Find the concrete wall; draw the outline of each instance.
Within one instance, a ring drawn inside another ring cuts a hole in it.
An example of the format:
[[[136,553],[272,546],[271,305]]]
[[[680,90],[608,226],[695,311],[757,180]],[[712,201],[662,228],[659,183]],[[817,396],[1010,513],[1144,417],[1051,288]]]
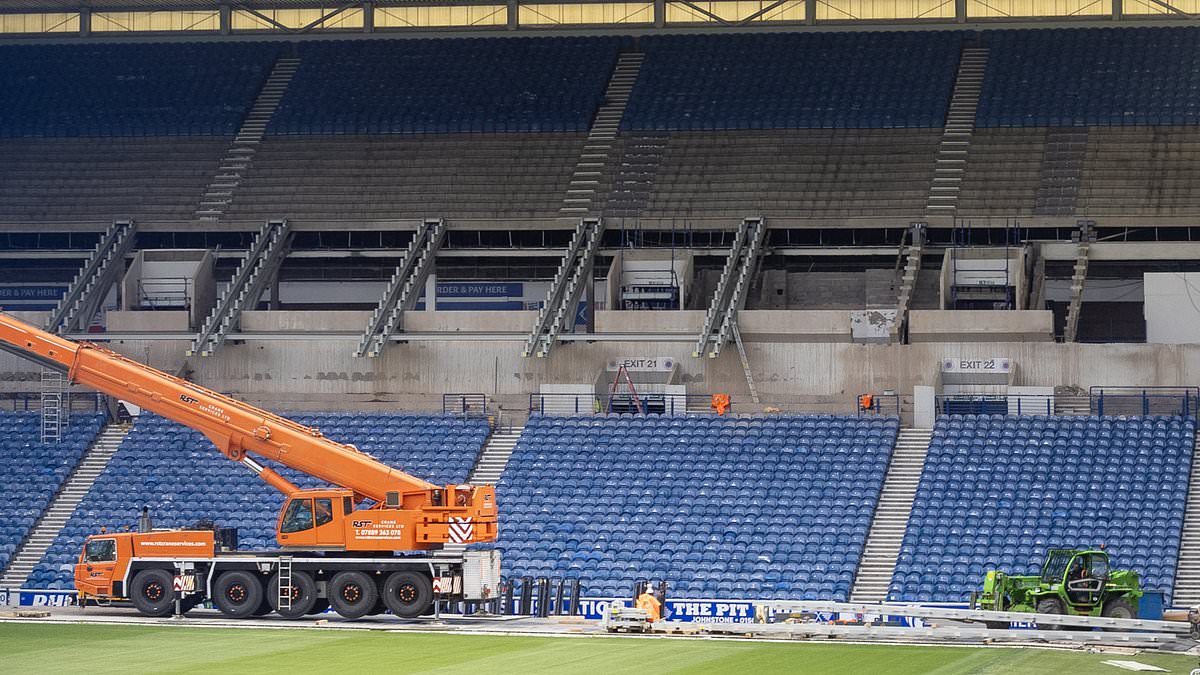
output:
[[[521,341],[414,342],[390,346],[380,359],[354,359],[351,355],[357,335],[316,341],[252,341],[224,346],[214,357],[189,359],[186,370],[194,381],[280,410],[364,408],[439,407],[441,393],[478,392],[498,397],[509,408],[524,409],[528,394],[546,383],[591,382],[610,359],[661,356],[678,360],[682,382],[694,393],[728,392],[749,412],[747,388],[736,349],[726,349],[719,359],[691,358],[692,342],[602,342],[561,344],[548,359],[521,358]],[[792,342],[753,342],[747,345],[749,362],[764,403],[818,410],[851,410],[853,397],[860,392],[893,389],[908,396],[914,385],[935,385],[939,359],[1009,357],[1017,363],[1017,386],[1190,385],[1200,381],[1200,345],[1114,345],[983,342],[899,345],[869,345]],[[112,342],[112,348],[170,373],[181,368],[186,340]],[[40,372],[36,366],[7,354],[0,354],[0,385],[6,391],[28,391]]]
[[[162,332],[189,331],[190,315],[186,310],[142,311],[133,310],[127,311],[111,310],[107,313],[106,324],[108,330],[114,332]]]
[[[996,342],[1053,342],[1053,312],[1046,310],[1001,311],[971,310],[946,311],[938,310],[912,310],[909,319],[909,334],[911,342],[969,342],[973,341]]]
[[[1200,273],[1145,273],[1144,278],[1145,300],[1144,312],[1148,343],[1176,344],[1200,341]]]

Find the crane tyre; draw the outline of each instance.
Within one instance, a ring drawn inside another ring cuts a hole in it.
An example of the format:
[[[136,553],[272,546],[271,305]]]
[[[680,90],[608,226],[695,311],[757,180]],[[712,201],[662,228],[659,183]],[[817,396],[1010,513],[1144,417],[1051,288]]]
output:
[[[213,588],[213,602],[224,615],[233,618],[245,618],[255,615],[264,601],[262,583],[258,576],[251,572],[240,570],[224,572],[217,578]]]
[[[132,580],[129,595],[132,603],[139,612],[144,615],[158,618],[171,616],[174,606],[173,575],[165,569],[145,569],[137,573]]]
[[[336,612],[346,618],[357,619],[369,613],[374,607],[378,598],[378,589],[374,580],[368,575],[362,572],[354,571],[344,571],[335,574],[329,583],[329,597],[330,603]]]
[[[1036,614],[1053,614],[1060,615],[1065,614],[1064,608],[1062,603],[1058,598],[1050,597],[1038,599],[1035,608]],[[1055,624],[1042,625],[1039,623],[1038,628],[1041,630],[1062,630],[1063,626]]]
[[[384,583],[383,594],[384,602],[394,615],[404,618],[415,618],[427,612],[433,600],[432,584],[429,577],[419,573],[410,571],[398,571],[391,574]]]
[[[291,608],[280,610],[279,605],[279,579],[278,574],[272,575],[267,585],[266,598],[272,611],[277,612],[282,618],[295,619],[302,618],[307,614],[311,614],[317,599],[317,591],[316,584],[308,573],[301,571],[292,571],[292,595]]]

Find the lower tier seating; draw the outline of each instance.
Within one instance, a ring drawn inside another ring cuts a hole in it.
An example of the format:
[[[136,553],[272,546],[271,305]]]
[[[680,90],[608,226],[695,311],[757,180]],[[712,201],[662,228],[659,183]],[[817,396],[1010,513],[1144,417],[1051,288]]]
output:
[[[999,569],[1011,574],[1037,574],[1048,548],[1085,548],[1106,545],[1115,567],[1140,572],[1144,588],[1164,590],[1169,601],[1178,557],[1195,433],[1195,420],[1181,417],[1052,417],[946,416],[937,423],[888,596],[899,601],[964,601],[981,586],[986,569]]]
[[[41,418],[39,412],[2,412],[0,416],[0,489],[6,497],[0,501],[0,571],[6,567],[14,553],[96,436],[103,422],[103,415],[73,414],[58,443],[42,443],[41,438]]]
[[[534,416],[523,433],[497,490],[501,513],[500,543],[507,575],[580,577],[588,595],[625,596],[639,579],[668,581],[674,598],[847,598],[897,433],[898,421],[884,418],[774,416],[752,418],[700,417],[572,417]]]
[[[149,506],[156,527],[188,527],[208,518],[220,526],[238,527],[240,549],[274,549],[274,529],[283,497],[244,468],[221,455],[204,436],[158,416],[142,416],[28,580],[29,588],[70,588],[74,565],[85,537],[106,526],[111,532],[135,526],[142,506]],[[318,427],[327,437],[353,445],[390,465],[438,484],[464,481],[489,432],[486,422],[422,415],[360,414],[310,414],[292,416],[298,423]],[[278,466],[280,472],[301,487],[319,487],[319,481]]]

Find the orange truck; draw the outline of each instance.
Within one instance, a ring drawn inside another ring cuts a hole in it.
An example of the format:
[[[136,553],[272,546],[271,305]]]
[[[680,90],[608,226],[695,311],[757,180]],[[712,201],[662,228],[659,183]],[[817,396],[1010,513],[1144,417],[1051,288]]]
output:
[[[0,312],[0,347],[46,367],[64,372],[70,380],[202,432],[227,458],[240,463],[286,496],[276,527],[279,550],[254,552],[220,550],[212,530],[154,530],[90,535],[74,571],[80,606],[91,600],[128,600],[144,615],[162,617],[189,610],[207,599],[228,617],[249,617],[273,613],[296,619],[332,608],[349,619],[387,611],[408,619],[429,613],[438,600],[484,600],[495,597],[499,581],[499,552],[493,549],[465,551],[454,555],[431,555],[446,545],[493,542],[497,534],[497,508],[493,485],[435,485],[380,462],[352,446],[326,439],[320,432],[139,363],[100,346],[63,339]],[[330,483],[330,488],[300,489],[261,460],[278,463]]]

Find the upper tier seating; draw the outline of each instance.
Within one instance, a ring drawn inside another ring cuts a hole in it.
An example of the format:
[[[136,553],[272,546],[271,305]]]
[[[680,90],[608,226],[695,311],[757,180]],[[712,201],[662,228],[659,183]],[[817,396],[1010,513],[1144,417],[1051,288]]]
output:
[[[945,416],[937,423],[888,596],[897,601],[964,601],[981,586],[986,569],[999,569],[1011,574],[1037,574],[1049,547],[1079,548],[1106,545],[1116,567],[1140,572],[1143,588],[1164,590],[1169,601],[1178,557],[1195,432],[1194,419],[1177,417],[1053,417]]]
[[[0,47],[0,136],[18,137],[65,136],[126,136],[233,135],[252,104],[275,59],[277,44],[233,42],[213,43],[174,42],[138,44],[25,45]]]
[[[623,129],[668,130],[940,127],[944,120],[957,67],[961,38],[957,32],[870,32],[866,33],[779,33],[775,34],[650,36],[640,42],[646,58],[622,125]]]
[[[1200,123],[1200,29],[1189,27],[1163,28],[1110,28],[986,31],[982,37],[990,52],[976,122],[981,126],[1072,126],[1089,125],[1114,126]]]
[[[897,432],[896,419],[837,417],[573,417],[533,416],[519,440],[497,491],[501,510],[500,545],[507,575],[564,576],[582,579],[587,595],[626,596],[639,578],[669,582],[673,598],[847,598]]]
[[[125,218],[173,221],[190,220],[229,143],[229,138],[220,135],[166,138],[96,137],[89,138],[0,139],[0,222],[94,220]]]
[[[598,106],[617,56],[618,37],[594,38],[536,38],[333,41],[304,42],[297,45],[301,63],[270,126],[271,134],[362,134],[401,133],[586,131]]]
[[[262,219],[285,216],[295,219],[347,220],[437,217],[507,217],[516,218],[557,217],[585,140],[583,134],[547,133],[464,134],[305,136],[271,136],[260,146],[253,169],[244,180],[228,213],[231,218]]]
[[[666,147],[649,199],[641,214],[648,217],[705,216],[739,218],[751,215],[832,218],[875,216],[909,217],[923,212],[932,179],[940,131],[905,129],[901,130],[787,130],[714,133],[674,132]]]
[[[12,556],[95,437],[103,422],[103,415],[73,414],[58,443],[46,444],[41,443],[41,420],[39,412],[2,412],[0,416],[0,488],[5,496],[0,502],[0,571],[7,567]]]
[[[283,496],[241,466],[220,454],[204,436],[158,416],[143,415],[29,578],[28,588],[71,588],[72,568],[80,553],[83,539],[105,525],[111,531],[135,526],[142,506],[149,506],[156,527],[188,527],[206,518],[219,525],[239,527],[239,548],[260,550],[275,548],[274,530]],[[426,415],[361,414],[298,414],[291,418],[304,425],[315,426],[332,439],[354,445],[383,462],[435,483],[463,482],[488,435],[487,421],[458,419]],[[274,467],[300,487],[319,487],[323,483],[284,467]]]

